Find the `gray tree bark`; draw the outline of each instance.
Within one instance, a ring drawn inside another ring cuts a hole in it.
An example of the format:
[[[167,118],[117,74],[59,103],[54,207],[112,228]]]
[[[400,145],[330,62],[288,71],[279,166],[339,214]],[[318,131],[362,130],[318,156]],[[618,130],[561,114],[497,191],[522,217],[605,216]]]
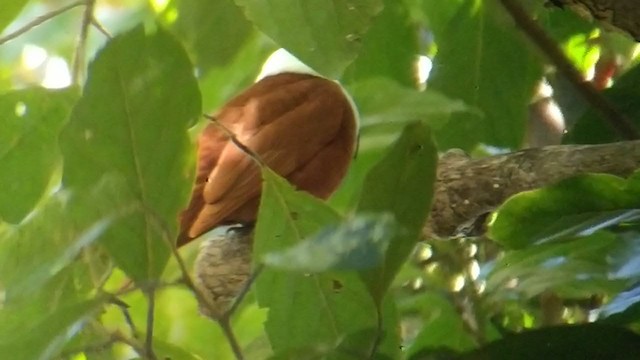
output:
[[[627,177],[640,166],[640,140],[600,145],[558,145],[524,150],[512,153],[479,159],[472,159],[462,152],[454,150],[444,153],[439,162],[431,212],[424,229],[424,236],[446,238],[452,236],[483,215],[494,210],[508,198],[520,192],[543,187],[573,176],[586,173],[604,173]],[[195,265],[195,284],[218,307],[217,314],[226,311],[237,295],[243,288],[250,276],[251,264],[251,249],[253,233],[229,232],[223,237],[204,242]],[[201,311],[208,316],[216,316],[208,312],[201,304]]]

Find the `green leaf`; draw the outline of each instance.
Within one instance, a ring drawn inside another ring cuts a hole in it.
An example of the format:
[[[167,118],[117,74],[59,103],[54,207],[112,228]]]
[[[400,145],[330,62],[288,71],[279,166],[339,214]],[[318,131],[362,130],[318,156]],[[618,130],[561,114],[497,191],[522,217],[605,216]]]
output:
[[[489,236],[503,245],[512,248],[521,248],[534,243],[549,242],[579,234],[588,234],[598,229],[627,221],[640,219],[640,204],[637,187],[640,186],[640,177],[636,175],[627,181],[611,175],[597,174],[589,174],[562,181],[549,187],[517,194],[505,202],[498,210],[489,227]]]
[[[509,251],[498,261],[487,278],[487,293],[498,296],[499,292],[510,291],[509,283],[517,278],[518,284],[517,291],[529,299],[545,291],[550,290],[563,296],[574,298],[588,297],[595,293],[611,293],[620,290],[626,282],[612,280],[609,275],[608,255],[619,245],[615,235],[605,232],[598,232],[590,236],[577,238],[570,241],[558,242],[531,246],[521,250]]]
[[[59,167],[58,134],[68,117],[74,103],[78,97],[77,89],[49,90],[38,88],[29,88],[0,95],[0,163],[0,217],[9,222],[18,223],[31,211],[51,184],[54,171]]]
[[[203,74],[211,68],[226,65],[231,61],[248,39],[253,29],[252,24],[247,21],[241,11],[232,0],[218,0],[214,1],[204,0],[173,0],[172,6],[165,11],[172,12],[177,11],[178,16],[173,25],[176,33],[183,41],[193,54],[195,59],[194,63]]]
[[[525,332],[508,336],[462,356],[458,359],[494,359],[498,360],[503,359],[633,359],[640,358],[640,335],[624,328],[595,324],[584,324],[580,325],[551,327]]]
[[[402,135],[382,160],[369,171],[363,185],[362,195],[357,208],[359,213],[392,213],[399,224],[399,230],[392,239],[385,255],[384,263],[372,270],[363,272],[362,276],[376,302],[381,303],[386,290],[418,240],[430,208],[437,163],[437,152],[431,138],[431,134],[427,127],[419,122],[406,126]]]
[[[358,106],[361,119],[361,131],[366,131],[377,126],[386,126],[383,130],[388,131],[390,126],[403,127],[416,121],[423,121],[433,127],[438,128],[443,126],[450,115],[456,112],[471,111],[462,101],[450,99],[435,91],[429,89],[422,91],[402,86],[391,80],[383,78],[375,78],[356,83],[348,88]]]
[[[12,297],[26,295],[38,290],[62,270],[74,262],[82,249],[94,243],[119,219],[131,213],[131,200],[123,196],[122,184],[115,181],[104,181],[97,184],[95,188],[85,194],[71,194],[64,192],[58,192],[53,196],[27,220],[18,226],[0,228],[0,277],[7,292]]]
[[[268,318],[264,325],[274,352],[279,353],[287,352],[294,349],[320,345],[332,348],[347,334],[363,329],[374,327],[376,311],[370,296],[358,276],[353,273],[336,273],[328,272],[313,274],[280,271],[267,267],[256,280],[256,293],[259,306],[268,308]],[[306,193],[297,192],[284,180],[270,170],[265,168],[262,173],[264,182],[259,215],[255,231],[254,259],[262,259],[266,254],[292,247],[325,227],[340,222],[340,216],[320,200]],[[372,346],[373,339],[369,339],[365,342],[352,351],[363,354]]]
[[[11,1],[7,1],[3,3],[2,11],[0,11],[0,35],[7,26],[13,22],[20,13],[29,0],[13,0]]]
[[[48,299],[40,298],[29,302],[3,308],[0,312],[0,353],[9,355],[15,359],[50,359],[55,357],[64,344],[81,330],[85,322],[101,308],[103,303],[101,299],[81,301],[68,301],[53,309],[49,306],[43,313],[42,304]]]
[[[169,256],[169,248],[163,239],[173,239],[177,231],[177,215],[186,202],[191,187],[192,169],[192,152],[187,130],[200,113],[200,96],[191,66],[185,52],[174,38],[161,29],[147,34],[141,26],[136,28],[109,41],[89,67],[88,79],[82,96],[74,109],[70,120],[61,137],[64,164],[63,185],[81,189],[92,187],[104,174],[114,173],[125,178],[128,187],[145,211],[131,216],[111,231],[104,243],[118,265],[136,281],[159,277]]]
[[[438,0],[420,0],[421,9],[427,21],[428,29],[433,32],[437,41],[446,37],[446,32],[450,22],[456,15],[465,0],[450,0],[445,2]]]
[[[491,1],[467,0],[450,22],[448,27],[437,40],[438,50],[428,84],[429,88],[439,91],[452,98],[461,99],[470,106],[480,109],[485,116],[481,117],[474,113],[465,113],[455,114],[445,127],[436,131],[436,139],[440,148],[449,148],[456,147],[469,150],[480,142],[496,146],[516,148],[521,144],[524,134],[527,117],[527,106],[530,102],[534,87],[542,75],[541,62],[532,51],[532,47],[526,43],[498,3]]]
[[[383,0],[384,8],[376,17],[371,27],[362,40],[362,47],[357,58],[346,70],[343,79],[349,82],[374,77],[383,77],[409,87],[415,87],[417,81],[415,69],[416,56],[419,52],[418,47],[417,31],[410,21],[408,8],[403,2],[395,0]]]
[[[311,67],[329,78],[338,78],[343,71],[357,56],[361,46],[362,38],[370,27],[374,17],[382,10],[382,0],[326,0],[309,2],[305,0],[284,0],[278,1],[248,0],[235,0],[236,4],[243,8],[246,16],[259,29],[281,46],[285,48]]]
[[[266,254],[263,260],[266,265],[276,268],[304,272],[321,272],[331,270],[360,270],[377,266],[382,260],[389,244],[389,240],[394,231],[394,218],[386,213],[378,216],[372,215],[362,215],[349,219],[338,225],[329,226],[312,236],[297,244],[293,247],[280,252]]]
[[[636,126],[636,128],[640,128],[640,104],[638,104],[636,93],[640,83],[640,65],[636,65],[617,80],[612,87],[603,91],[603,95],[612,102],[619,111],[627,116]],[[621,137],[596,110],[590,109],[577,121],[564,138],[563,142],[568,143],[580,143],[585,144],[608,143],[618,141]]]

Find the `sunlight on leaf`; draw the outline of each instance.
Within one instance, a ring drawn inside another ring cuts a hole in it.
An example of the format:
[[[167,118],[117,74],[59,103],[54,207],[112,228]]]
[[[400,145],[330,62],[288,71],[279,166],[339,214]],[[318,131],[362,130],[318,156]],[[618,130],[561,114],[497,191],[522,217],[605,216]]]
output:
[[[489,227],[489,236],[503,245],[512,248],[522,248],[529,244],[557,241],[575,235],[588,235],[599,229],[630,221],[637,221],[640,217],[640,202],[637,189],[640,183],[640,175],[626,180],[612,175],[590,174],[568,179],[548,187],[518,194],[506,201],[498,210]]]
[[[347,220],[339,225],[326,227],[318,233],[297,244],[293,247],[280,252],[265,254],[264,263],[269,266],[286,270],[291,270],[303,272],[319,272],[331,270],[359,270],[376,266],[381,262],[387,249],[390,237],[393,235],[395,223],[392,216],[385,214],[381,215],[361,215]]]
[[[554,291],[567,297],[578,298],[595,293],[606,293],[620,289],[625,281],[616,281],[609,278],[608,254],[614,250],[620,244],[617,240],[615,235],[607,232],[598,232],[590,236],[573,239],[569,241],[551,243],[533,246],[520,250],[510,251],[498,260],[487,279],[487,291],[494,296],[507,296],[504,294],[515,291],[523,294],[525,298],[529,299],[545,291]],[[513,281],[517,281],[518,287],[508,284]]]
[[[2,11],[0,11],[0,34],[2,34],[3,30],[18,16],[24,7],[30,0],[14,0],[3,3]]]

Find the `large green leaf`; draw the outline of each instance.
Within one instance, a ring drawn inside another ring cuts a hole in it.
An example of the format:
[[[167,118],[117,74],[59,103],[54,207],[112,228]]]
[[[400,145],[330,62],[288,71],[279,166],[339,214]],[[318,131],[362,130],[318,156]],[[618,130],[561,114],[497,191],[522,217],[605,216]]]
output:
[[[450,21],[454,18],[456,14],[465,0],[450,0],[445,2],[438,0],[422,0],[420,3],[420,7],[426,19],[428,29],[434,33],[437,42],[441,39],[445,38],[447,29]]]
[[[361,46],[362,38],[370,27],[374,16],[382,10],[382,0],[325,0],[317,1],[295,0],[268,1],[258,0],[235,0],[236,4],[244,8],[245,14],[255,25],[259,29],[281,46],[288,50],[317,71],[331,78],[338,78],[343,71],[356,57]]]
[[[343,78],[346,82],[352,82],[373,77],[383,77],[394,80],[407,87],[415,87],[417,80],[415,69],[418,51],[418,33],[409,20],[409,11],[403,2],[395,0],[383,0],[384,8],[376,18],[373,24],[362,40],[362,47],[357,58],[347,69]]]
[[[256,284],[258,304],[269,309],[268,316],[265,327],[274,352],[279,353],[309,346],[327,346],[332,349],[344,336],[357,331],[375,327],[375,307],[364,285],[355,273],[298,273],[271,269],[267,267],[258,278]],[[305,193],[297,192],[284,180],[268,169],[263,169],[264,183],[259,215],[255,233],[254,255],[257,262],[266,254],[292,247],[317,232],[325,226],[335,224],[341,220],[339,215],[321,201]],[[366,338],[352,349],[356,354],[367,354],[373,343],[373,338]]]
[[[167,11],[171,13],[177,11],[178,16],[173,25],[177,34],[191,51],[195,58],[194,63],[202,73],[213,67],[223,66],[229,63],[247,40],[253,30],[252,26],[245,18],[241,11],[232,0],[173,0]]]
[[[584,175],[562,181],[555,185],[518,194],[506,201],[498,210],[489,228],[489,236],[504,245],[513,248],[521,248],[534,243],[547,242],[586,233],[591,233],[597,229],[627,221],[640,220],[640,173],[627,180],[610,175],[592,174]]]
[[[362,195],[357,210],[362,213],[389,213],[394,216],[400,229],[392,239],[386,252],[384,263],[372,270],[364,271],[362,276],[376,302],[380,304],[389,285],[417,242],[430,209],[437,162],[437,152],[433,143],[429,129],[421,123],[415,123],[406,127],[402,135],[381,161],[369,171],[363,185]]]
[[[542,75],[542,67],[539,60],[532,52],[532,48],[517,31],[497,2],[493,1],[467,0],[450,22],[448,27],[437,40],[438,52],[435,58],[428,86],[450,97],[460,99],[482,111],[484,116],[479,116],[473,113],[463,113],[454,115],[445,127],[436,131],[436,138],[441,148],[459,147],[465,149],[470,149],[479,142],[497,146],[516,148],[522,142],[527,116],[527,106],[531,99],[534,87]]]
[[[74,109],[69,123],[62,134],[61,142],[64,159],[63,184],[83,190],[93,186],[105,174],[114,173],[125,178],[127,185],[144,210],[119,222],[119,226],[111,228],[104,243],[119,266],[137,281],[159,276],[169,256],[169,248],[162,238],[173,238],[177,231],[177,215],[185,203],[191,186],[192,170],[192,152],[187,130],[200,113],[200,96],[190,63],[185,52],[177,41],[162,29],[147,33],[141,26],[114,38],[99,52],[89,68],[88,79],[82,96]]]
[[[60,130],[66,121],[78,94],[77,89],[55,90],[48,90],[40,88],[30,88],[0,95],[0,162],[0,213],[0,217],[9,222],[18,223],[28,214],[45,192],[52,181],[52,174],[59,165],[58,136]]]

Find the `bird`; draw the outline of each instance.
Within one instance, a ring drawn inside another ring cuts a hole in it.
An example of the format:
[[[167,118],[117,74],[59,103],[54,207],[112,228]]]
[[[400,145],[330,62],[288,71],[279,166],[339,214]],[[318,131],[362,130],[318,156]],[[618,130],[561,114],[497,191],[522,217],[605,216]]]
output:
[[[326,200],[338,187],[345,176],[355,152],[358,133],[359,115],[353,99],[337,81],[325,78],[284,49],[278,49],[266,60],[256,82],[224,104],[199,136],[197,147],[197,165],[195,180],[189,204],[179,215],[178,247],[185,245],[201,235],[217,227],[238,224],[251,227],[256,221],[262,188],[261,170],[256,160],[240,147],[246,147],[268,167],[291,183],[296,189]]]

